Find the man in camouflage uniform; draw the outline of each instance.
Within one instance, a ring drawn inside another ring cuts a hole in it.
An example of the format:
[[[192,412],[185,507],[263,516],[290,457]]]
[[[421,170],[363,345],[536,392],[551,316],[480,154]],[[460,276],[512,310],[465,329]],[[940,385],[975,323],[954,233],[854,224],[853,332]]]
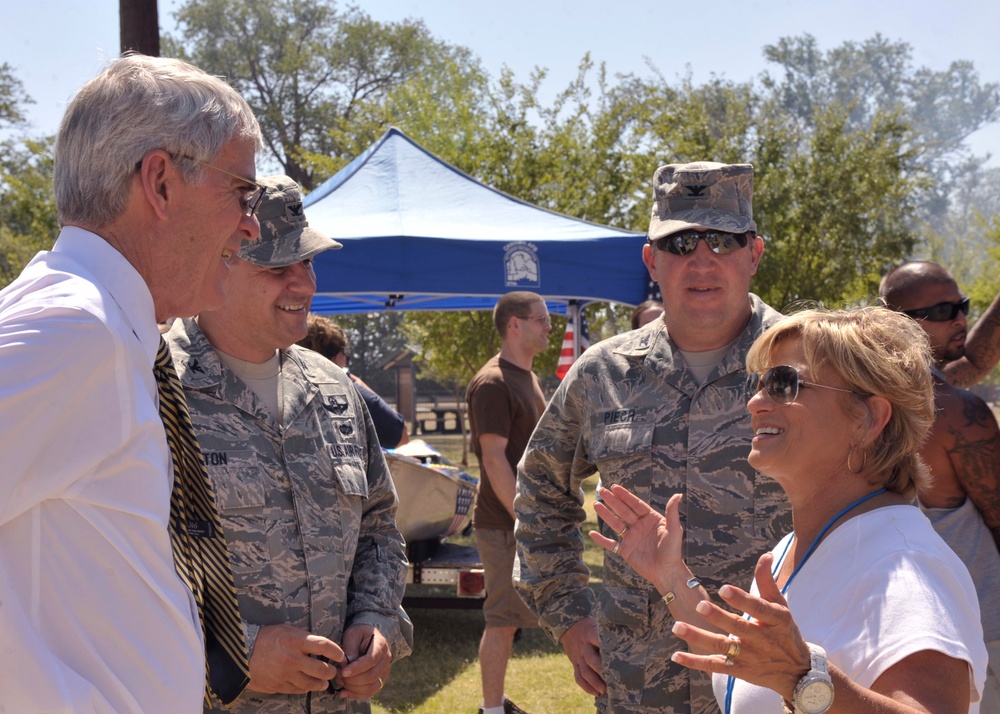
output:
[[[369,697],[382,688],[392,660],[410,653],[413,628],[400,606],[406,571],[403,540],[395,525],[396,495],[368,413],[347,374],[326,359],[293,344],[306,335],[306,320],[315,286],[311,256],[341,245],[307,226],[298,186],[284,175],[261,180],[269,190],[257,213],[262,228],[259,240],[245,244],[231,270],[224,307],[173,324],[166,337],[185,391],[228,539],[250,661],[251,684],[230,708],[210,711],[261,712],[370,712]]]
[[[685,645],[670,632],[674,619],[659,593],[615,554],[605,555],[602,592],[598,601],[589,587],[580,528],[584,520],[582,481],[598,471],[604,487],[620,483],[661,511],[672,494],[684,492],[681,515],[685,530],[684,557],[711,595],[726,581],[748,588],[756,561],[791,525],[790,512],[780,486],[747,465],[751,431],[745,388],[745,356],[753,340],[781,317],[748,290],[765,247],[752,218],[752,166],[703,162],[659,167],[654,176],[655,203],[643,260],[665,299],[663,318],[590,347],[576,362],[550,402],[533,435],[518,472],[515,585],[553,639],[561,643],[574,666],[577,684],[594,696],[601,712],[718,712],[708,676],[670,663],[670,654]],[[602,522],[602,533],[616,538]]]

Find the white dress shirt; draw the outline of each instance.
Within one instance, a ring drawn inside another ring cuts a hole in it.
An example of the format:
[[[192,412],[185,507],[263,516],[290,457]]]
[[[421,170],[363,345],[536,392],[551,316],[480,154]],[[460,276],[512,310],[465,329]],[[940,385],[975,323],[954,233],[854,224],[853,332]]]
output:
[[[159,339],[152,298],[143,279],[121,254],[100,237],[78,228],[65,227],[52,251],[39,253],[16,281],[0,293],[0,710],[12,712],[200,712],[204,687],[204,647],[193,596],[176,575],[167,527],[172,477],[169,453],[157,407],[153,364]]]

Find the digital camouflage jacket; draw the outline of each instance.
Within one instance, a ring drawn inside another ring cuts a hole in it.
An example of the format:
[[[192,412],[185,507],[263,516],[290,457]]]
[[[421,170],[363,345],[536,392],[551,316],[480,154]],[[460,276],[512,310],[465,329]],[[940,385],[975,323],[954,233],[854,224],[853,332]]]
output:
[[[598,710],[633,714],[645,712],[718,712],[708,676],[671,663],[670,654],[687,646],[670,632],[673,621],[657,590],[617,556],[605,552],[601,598],[588,586],[589,570],[582,560],[584,511],[581,481],[599,472],[603,486],[621,484],[662,512],[671,494],[684,493],[680,511],[685,534],[684,558],[718,604],[715,592],[726,581],[748,589],[757,559],[791,528],[790,508],[780,486],[747,464],[751,435],[745,384],[745,356],[754,339],[782,316],[751,294],[752,315],[748,325],[712,374],[700,386],[673,344],[662,319],[593,345],[577,360],[551,400],[536,429],[519,468],[515,506],[518,555],[514,573],[515,586],[555,641],[577,620],[592,614],[599,623],[603,670],[609,693],[597,700]],[[602,534],[615,537],[602,522]]]
[[[396,494],[370,417],[348,375],[323,357],[296,346],[280,351],[280,390],[285,418],[282,426],[263,406],[253,391],[225,366],[193,320],[177,320],[165,336],[185,392],[229,544],[240,609],[246,627],[248,652],[252,650],[260,626],[285,623],[340,642],[346,626],[360,623],[373,625],[389,640],[395,660],[410,653],[413,627],[401,606],[407,568],[403,540],[395,524]],[[226,712],[288,713],[295,712],[370,712],[370,704],[337,698],[331,692],[302,695],[264,695],[246,690]]]

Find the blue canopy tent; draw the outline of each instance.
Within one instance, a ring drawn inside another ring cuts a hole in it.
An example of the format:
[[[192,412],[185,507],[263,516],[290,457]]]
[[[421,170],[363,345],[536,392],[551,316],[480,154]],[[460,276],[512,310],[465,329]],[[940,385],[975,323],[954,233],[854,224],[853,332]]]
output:
[[[314,261],[318,286],[312,309],[321,315],[389,310],[454,310],[491,309],[500,295],[515,290],[530,290],[546,297],[551,311],[565,313],[567,304],[608,301],[634,305],[648,298],[650,280],[640,257],[645,235],[579,220],[532,205],[483,184],[430,153],[394,127],[357,158],[305,197],[304,205],[310,225],[343,243],[343,249],[319,254]]]

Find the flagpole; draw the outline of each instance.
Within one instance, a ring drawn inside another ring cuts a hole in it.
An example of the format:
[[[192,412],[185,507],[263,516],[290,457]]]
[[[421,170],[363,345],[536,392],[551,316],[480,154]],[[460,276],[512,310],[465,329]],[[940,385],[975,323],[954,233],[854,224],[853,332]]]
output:
[[[575,362],[579,357],[581,353],[581,336],[580,309],[578,300],[569,300],[567,306],[567,320],[573,323],[575,327],[573,334],[573,361]]]

